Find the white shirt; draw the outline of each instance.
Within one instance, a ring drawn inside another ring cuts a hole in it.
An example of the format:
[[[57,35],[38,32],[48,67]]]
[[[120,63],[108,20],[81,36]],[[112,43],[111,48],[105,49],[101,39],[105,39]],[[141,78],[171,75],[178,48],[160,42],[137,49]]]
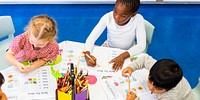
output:
[[[176,85],[177,86],[168,91],[162,94],[156,94],[158,100],[196,100],[191,88],[190,85],[187,80],[183,77],[181,81]],[[156,60],[154,59],[150,56],[146,54],[140,54],[143,56],[141,56],[136,60],[129,65],[129,66],[133,68],[133,71],[136,70],[144,68],[150,70],[152,66],[156,63]]]
[[[146,35],[144,21],[143,17],[139,14],[137,14],[129,20],[129,21],[126,25],[122,26],[117,25],[114,20],[113,13],[113,11],[107,13],[103,16],[95,27],[92,31],[88,37],[86,41],[86,45],[85,47],[86,51],[92,51],[93,47],[95,42],[103,32],[107,26],[107,37],[108,47],[124,49],[122,50],[128,50],[128,51],[131,57],[132,56],[138,54],[144,51],[146,47]]]

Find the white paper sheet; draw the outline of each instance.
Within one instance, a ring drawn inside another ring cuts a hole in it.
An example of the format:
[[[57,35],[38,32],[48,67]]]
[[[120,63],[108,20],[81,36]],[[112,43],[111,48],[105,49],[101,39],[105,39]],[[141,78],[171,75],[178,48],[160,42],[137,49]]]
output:
[[[128,92],[128,83],[126,82],[126,78],[122,77],[111,77],[109,78],[100,80],[101,88],[103,88],[103,89],[106,94],[108,98],[108,100],[124,100],[126,99],[126,95]],[[140,99],[141,100],[157,100],[155,95],[151,93],[147,85],[148,70],[144,69],[136,71],[130,77],[131,81],[130,85],[131,87],[131,91],[133,91]]]
[[[44,99],[42,100],[49,98],[55,98],[56,81],[51,74],[50,67],[48,66],[44,66],[28,74],[22,74],[18,72],[17,68],[12,66],[12,67],[9,68],[2,71],[2,75],[3,74],[5,78],[5,82],[2,87],[2,89],[8,97],[9,100],[20,100],[37,99]]]

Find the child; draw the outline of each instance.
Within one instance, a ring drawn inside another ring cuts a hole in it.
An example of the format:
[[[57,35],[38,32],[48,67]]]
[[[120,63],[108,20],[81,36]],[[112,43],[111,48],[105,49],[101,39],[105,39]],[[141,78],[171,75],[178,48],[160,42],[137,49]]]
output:
[[[36,16],[31,19],[28,26],[26,31],[22,34],[16,37],[15,38],[9,47],[9,49],[5,55],[6,60],[11,64],[14,66],[16,66],[21,73],[27,73],[32,71],[40,67],[45,64],[48,60],[55,60],[57,56],[59,53],[59,48],[58,44],[55,39],[55,38],[57,34],[57,29],[56,22],[50,17],[46,15],[39,15],[41,16]],[[32,64],[28,66],[24,66],[21,62],[25,62],[24,61],[34,62]]]
[[[0,72],[0,100],[7,100],[7,95],[6,97],[5,93],[2,92],[1,87],[5,80],[2,74]]]
[[[195,98],[192,92],[192,90],[187,80],[183,77],[183,73],[179,65],[174,61],[169,59],[165,59],[159,60],[157,61],[150,56],[146,54],[144,54],[135,61],[128,67],[123,70],[122,72],[122,76],[127,77],[126,73],[129,73],[127,74],[131,75],[133,71],[144,68],[150,70],[148,78],[148,87],[150,90],[151,92],[156,94],[158,100],[195,100]],[[126,100],[135,100],[137,97],[135,93],[133,92],[129,92],[127,95],[127,96]]]
[[[86,48],[86,53],[91,56],[93,60],[88,59],[88,57],[85,57],[86,61],[89,66],[95,66],[96,64],[96,58],[90,54],[95,42],[102,33],[107,26],[107,41],[102,45],[114,48],[118,48],[126,50],[126,51],[121,54],[110,61],[110,63],[114,63],[113,68],[114,70],[118,70],[122,68],[125,59],[129,57],[140,53],[144,51],[146,47],[146,35],[143,17],[139,14],[137,14],[137,10],[139,9],[140,4],[140,0],[117,0],[115,5],[114,10],[104,15],[100,20],[86,40],[86,45],[85,50]],[[136,40],[138,41],[136,43],[135,39]]]

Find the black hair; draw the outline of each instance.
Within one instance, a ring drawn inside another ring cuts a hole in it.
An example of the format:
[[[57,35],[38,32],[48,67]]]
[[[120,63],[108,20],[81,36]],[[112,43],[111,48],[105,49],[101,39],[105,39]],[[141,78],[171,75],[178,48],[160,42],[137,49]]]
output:
[[[133,13],[137,12],[138,8],[139,10],[140,4],[140,0],[118,0],[115,2],[120,2],[125,5],[128,6],[132,7],[131,8],[131,12]]]
[[[4,77],[0,72],[0,88],[5,81]]]
[[[182,70],[178,64],[174,61],[170,59],[163,59],[159,60],[154,64],[150,70],[149,77],[149,81],[153,83],[153,86],[155,86],[155,88],[160,89],[165,89],[167,91],[171,89],[177,85],[179,83],[183,76],[183,74]]]

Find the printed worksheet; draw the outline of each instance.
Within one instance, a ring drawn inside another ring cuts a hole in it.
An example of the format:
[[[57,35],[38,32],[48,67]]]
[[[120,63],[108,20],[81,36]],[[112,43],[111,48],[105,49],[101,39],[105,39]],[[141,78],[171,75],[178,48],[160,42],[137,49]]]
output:
[[[86,69],[89,67],[86,64],[86,63],[83,52],[84,44],[75,42],[68,41],[64,41],[64,42],[59,43],[59,47],[62,51],[61,56],[62,56],[62,60],[61,63],[58,64],[54,66],[55,70],[59,70],[61,73],[65,73],[66,71],[70,69],[70,64],[73,63],[74,65],[74,67],[78,67],[78,69]]]
[[[101,86],[106,94],[109,100],[125,100],[126,98],[126,94],[128,93],[129,89],[128,85],[127,78],[120,76],[122,77],[112,77],[102,78],[102,80],[100,82]],[[130,91],[133,91],[140,99],[141,100],[145,100],[145,98],[148,98],[148,100],[156,100],[156,98],[155,94],[151,94],[151,93],[147,85],[148,74],[148,70],[144,69],[140,70],[138,70],[133,73],[130,77]]]
[[[22,74],[18,72],[17,68],[12,66],[12,67],[2,71],[2,75],[3,74],[5,78],[5,82],[2,87],[2,89],[8,97],[9,100],[26,100],[23,98],[32,99],[42,99],[51,98],[55,98],[56,81],[51,74],[50,67],[48,66],[44,66],[34,71],[27,74]]]
[[[121,75],[121,70],[116,72],[117,71],[112,70],[113,63],[109,63],[109,62],[123,52],[124,52],[124,50],[113,48],[103,47],[99,46],[95,46],[91,54],[95,56],[97,59],[97,66],[93,67],[89,66],[87,66],[84,53],[84,48],[85,44],[76,42],[68,41],[64,41],[60,43],[59,42],[59,47],[62,52],[60,53],[62,57],[62,62],[54,66],[55,70],[59,70],[61,73],[65,73],[66,71],[70,69],[70,63],[73,63],[76,68],[77,66],[78,70],[82,69],[83,70],[87,70],[89,75],[106,76],[116,76]],[[133,57],[131,57],[125,60],[125,62],[122,68],[122,69],[126,67],[134,60],[136,60],[139,55]]]
[[[125,51],[123,50],[114,48],[100,47],[95,47],[92,53],[92,55],[93,55],[97,58],[97,62],[98,66],[94,68],[92,69],[94,70],[90,69],[91,70],[93,71],[90,72],[88,72],[92,75],[94,75],[103,76],[101,75],[108,76],[116,76],[121,75],[121,70],[117,71],[112,70],[113,63],[109,63],[110,61]],[[124,65],[123,64],[122,69],[126,67],[128,67],[126,66],[130,63],[130,59],[128,59],[130,58],[126,59]]]
[[[112,69],[113,63],[110,64],[109,61],[110,61],[114,58],[118,56],[121,53],[125,51],[119,49],[113,48],[109,48],[105,47],[95,46],[93,51],[91,54],[95,56],[97,59],[97,65],[98,66],[94,67],[87,66],[85,59],[84,50],[84,45],[83,43],[79,43],[70,41],[65,41],[61,43],[59,43],[59,46],[62,51],[61,56],[62,54],[62,59],[63,59],[61,63],[56,65],[55,69],[59,70],[60,71],[65,73],[66,71],[66,70],[70,69],[70,63],[74,63],[75,67],[78,67],[78,69],[87,70],[89,75],[108,76],[113,76],[120,75],[118,74],[122,72],[120,71],[116,72],[113,70]],[[129,62],[132,60],[128,59],[124,62]],[[128,63],[125,63],[123,67],[126,67]]]

